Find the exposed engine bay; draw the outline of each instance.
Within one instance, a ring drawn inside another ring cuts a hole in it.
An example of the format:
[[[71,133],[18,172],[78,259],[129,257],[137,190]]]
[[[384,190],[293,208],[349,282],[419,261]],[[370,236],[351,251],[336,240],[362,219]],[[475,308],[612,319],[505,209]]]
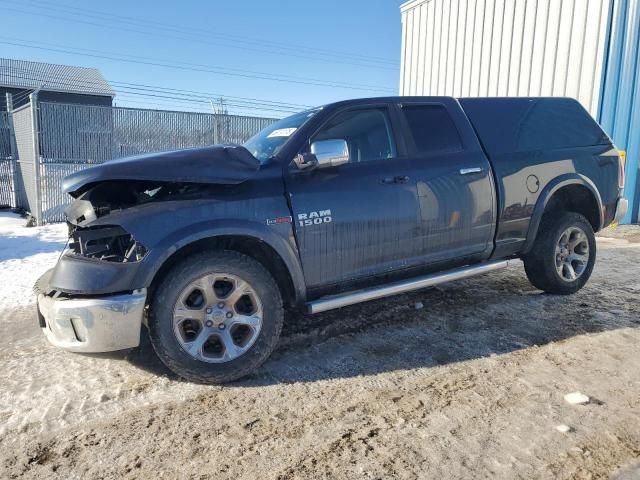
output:
[[[68,222],[73,226],[83,226],[114,211],[121,210],[150,202],[200,198],[209,194],[213,193],[214,189],[219,191],[222,186],[216,186],[209,184],[182,183],[125,180],[121,181],[111,181],[99,183],[79,196],[65,211]]]
[[[115,225],[103,225],[91,226],[92,222],[113,212],[152,202],[176,200],[187,200],[212,195],[214,190],[226,187],[222,185],[166,183],[135,181],[113,181],[100,183],[85,192],[66,209],[66,213],[70,239],[69,250],[75,254],[90,258],[113,262],[123,262],[141,261],[148,250],[122,227]]]
[[[91,258],[114,262],[122,262],[141,261],[146,253],[146,248],[135,240],[132,235],[128,233],[121,227],[116,226],[110,227],[101,226],[96,228],[75,228],[70,238],[69,249],[76,254]]]

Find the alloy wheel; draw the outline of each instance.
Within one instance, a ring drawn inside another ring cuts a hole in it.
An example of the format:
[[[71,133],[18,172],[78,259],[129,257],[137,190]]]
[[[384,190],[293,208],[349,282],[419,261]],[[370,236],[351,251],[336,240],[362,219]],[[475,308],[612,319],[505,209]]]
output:
[[[248,351],[255,342],[261,330],[263,317],[262,304],[255,290],[249,283],[237,276],[227,273],[211,273],[194,280],[181,291],[173,311],[173,331],[182,349],[196,360],[212,363],[225,363],[236,359]]]
[[[561,279],[568,282],[572,282],[579,278],[586,270],[589,260],[589,244],[587,236],[583,230],[577,227],[573,226],[566,229],[560,236],[557,243],[555,251],[555,261],[556,269]]]

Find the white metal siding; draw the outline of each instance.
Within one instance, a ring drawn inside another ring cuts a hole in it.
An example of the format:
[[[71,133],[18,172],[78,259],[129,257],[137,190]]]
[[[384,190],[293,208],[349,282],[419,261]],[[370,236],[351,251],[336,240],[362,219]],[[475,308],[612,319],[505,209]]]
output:
[[[576,98],[595,116],[597,111],[602,73],[607,22],[611,0],[413,0],[402,5],[402,38],[400,95],[497,96],[567,96]]]

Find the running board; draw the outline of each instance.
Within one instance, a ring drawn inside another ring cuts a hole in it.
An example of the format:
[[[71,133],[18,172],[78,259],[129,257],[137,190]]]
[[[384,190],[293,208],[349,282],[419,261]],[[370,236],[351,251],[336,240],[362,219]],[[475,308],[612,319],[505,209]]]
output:
[[[459,268],[404,280],[381,286],[368,288],[356,291],[323,298],[307,303],[308,311],[314,314],[358,303],[381,298],[433,286],[442,283],[466,278],[504,268],[516,264],[520,264],[520,260],[507,260],[497,261]]]

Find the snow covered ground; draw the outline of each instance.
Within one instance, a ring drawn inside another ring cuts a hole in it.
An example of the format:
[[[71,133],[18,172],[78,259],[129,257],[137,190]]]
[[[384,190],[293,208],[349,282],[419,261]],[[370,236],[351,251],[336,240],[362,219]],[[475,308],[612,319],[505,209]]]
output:
[[[197,385],[182,387],[180,382],[172,382],[172,389],[168,380],[143,370],[119,358],[113,359],[72,354],[49,345],[38,327],[35,307],[36,299],[33,289],[34,282],[46,271],[54,266],[67,242],[67,226],[61,223],[35,227],[26,227],[27,219],[8,211],[0,211],[0,365],[0,436],[11,430],[20,430],[24,432],[54,430],[82,418],[94,418],[124,410],[139,402],[162,401],[168,398],[181,397],[180,389],[185,393],[196,389]],[[149,378],[153,379],[156,388],[146,391]],[[119,384],[115,392],[108,387]]]
[[[30,304],[35,302],[32,288],[37,278],[50,268],[54,266],[66,243],[67,237],[67,228],[65,224],[55,224],[38,227],[26,228],[27,220],[14,213],[7,211],[0,211],[0,310],[9,309]]]

